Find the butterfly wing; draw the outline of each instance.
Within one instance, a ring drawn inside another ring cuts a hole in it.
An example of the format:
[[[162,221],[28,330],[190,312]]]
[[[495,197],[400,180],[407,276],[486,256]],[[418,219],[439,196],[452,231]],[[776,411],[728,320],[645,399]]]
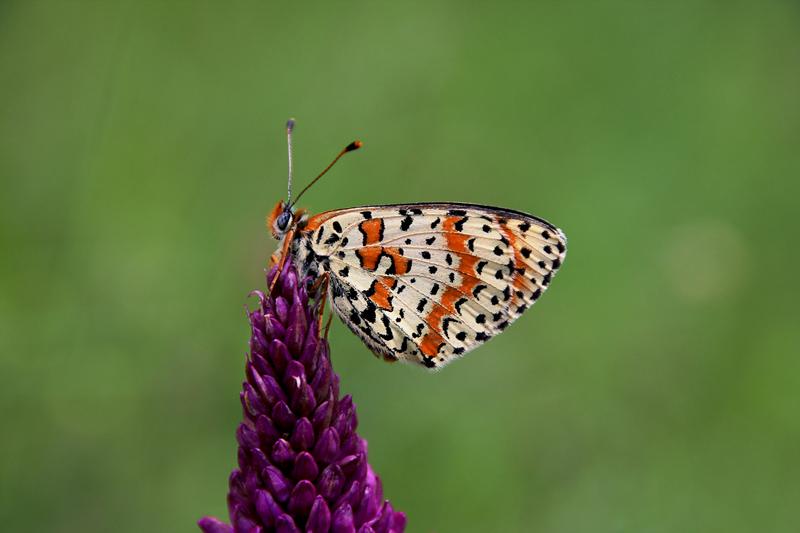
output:
[[[324,213],[311,218],[304,231],[317,257],[324,257],[330,274],[329,295],[332,309],[376,353],[388,359],[417,363],[429,368],[438,368],[481,344],[503,330],[540,297],[563,262],[566,252],[566,238],[561,231],[544,220],[517,211],[471,204],[407,204],[400,205],[361,207]]]

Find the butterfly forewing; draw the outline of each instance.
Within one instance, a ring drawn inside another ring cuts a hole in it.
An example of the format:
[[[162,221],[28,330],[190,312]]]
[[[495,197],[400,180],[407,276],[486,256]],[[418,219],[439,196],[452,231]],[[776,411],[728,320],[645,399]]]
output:
[[[329,271],[329,296],[332,308],[348,326],[366,342],[374,352],[388,359],[418,363],[430,368],[440,367],[484,342],[501,331],[539,298],[566,255],[566,240],[562,232],[545,221],[521,212],[471,204],[410,204],[363,207],[328,212],[312,217],[298,235],[294,250],[306,270]]]

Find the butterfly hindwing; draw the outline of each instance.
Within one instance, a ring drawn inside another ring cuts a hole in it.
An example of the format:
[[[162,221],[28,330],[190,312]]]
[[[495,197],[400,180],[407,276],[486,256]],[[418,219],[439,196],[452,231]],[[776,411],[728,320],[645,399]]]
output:
[[[324,213],[311,218],[302,234],[308,252],[330,275],[329,294],[333,308],[340,318],[376,352],[388,358],[418,363],[430,368],[439,367],[481,344],[502,330],[538,299],[563,261],[566,251],[566,240],[562,232],[543,220],[516,211],[470,204],[408,204],[400,205],[360,207]]]

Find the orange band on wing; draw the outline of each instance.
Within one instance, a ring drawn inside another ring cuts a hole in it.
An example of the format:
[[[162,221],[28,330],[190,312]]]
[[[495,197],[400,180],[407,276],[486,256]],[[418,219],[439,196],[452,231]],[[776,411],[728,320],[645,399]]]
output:
[[[370,271],[374,271],[377,267],[378,261],[382,254],[384,248],[374,246],[372,247],[357,249],[356,254],[360,257],[363,268]]]
[[[362,234],[364,238],[363,245],[368,246],[378,244],[383,239],[384,223],[382,219],[377,218],[363,221],[359,225],[359,230]]]
[[[365,270],[374,271],[378,268],[378,264],[383,256],[389,257],[394,266],[394,271],[387,271],[388,274],[397,275],[404,275],[410,270],[411,260],[404,257],[400,254],[399,248],[393,247],[369,246],[370,247],[359,248],[355,253],[360,259],[361,265]]]
[[[419,344],[420,351],[425,355],[431,357],[437,355],[440,346],[445,342],[443,337],[437,331],[431,331],[424,336]]]
[[[411,264],[411,260],[406,258],[401,255],[398,247],[384,247],[383,249],[386,254],[390,256],[394,263],[396,275],[403,275],[409,272]]]
[[[393,308],[390,301],[392,297],[389,289],[390,288],[383,284],[388,280],[390,284],[394,280],[391,278],[383,278],[383,280],[376,280],[373,285],[374,292],[368,297],[379,307],[389,310]]]

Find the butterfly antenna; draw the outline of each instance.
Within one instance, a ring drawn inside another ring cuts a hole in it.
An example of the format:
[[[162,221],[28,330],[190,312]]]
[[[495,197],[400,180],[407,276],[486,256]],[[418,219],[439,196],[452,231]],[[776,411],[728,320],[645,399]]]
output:
[[[345,149],[341,151],[329,166],[321,173],[310,183],[304,188],[291,205],[293,206],[299,199],[306,190],[308,189],[319,179],[338,161],[340,157],[346,153],[357,149],[361,147],[363,143],[357,141],[348,145]]]
[[[290,205],[291,195],[292,166],[291,139],[291,135],[293,127],[295,122],[293,118],[290,118],[287,123],[286,130],[287,130],[288,150],[289,172],[288,186],[287,201],[287,205]]]

